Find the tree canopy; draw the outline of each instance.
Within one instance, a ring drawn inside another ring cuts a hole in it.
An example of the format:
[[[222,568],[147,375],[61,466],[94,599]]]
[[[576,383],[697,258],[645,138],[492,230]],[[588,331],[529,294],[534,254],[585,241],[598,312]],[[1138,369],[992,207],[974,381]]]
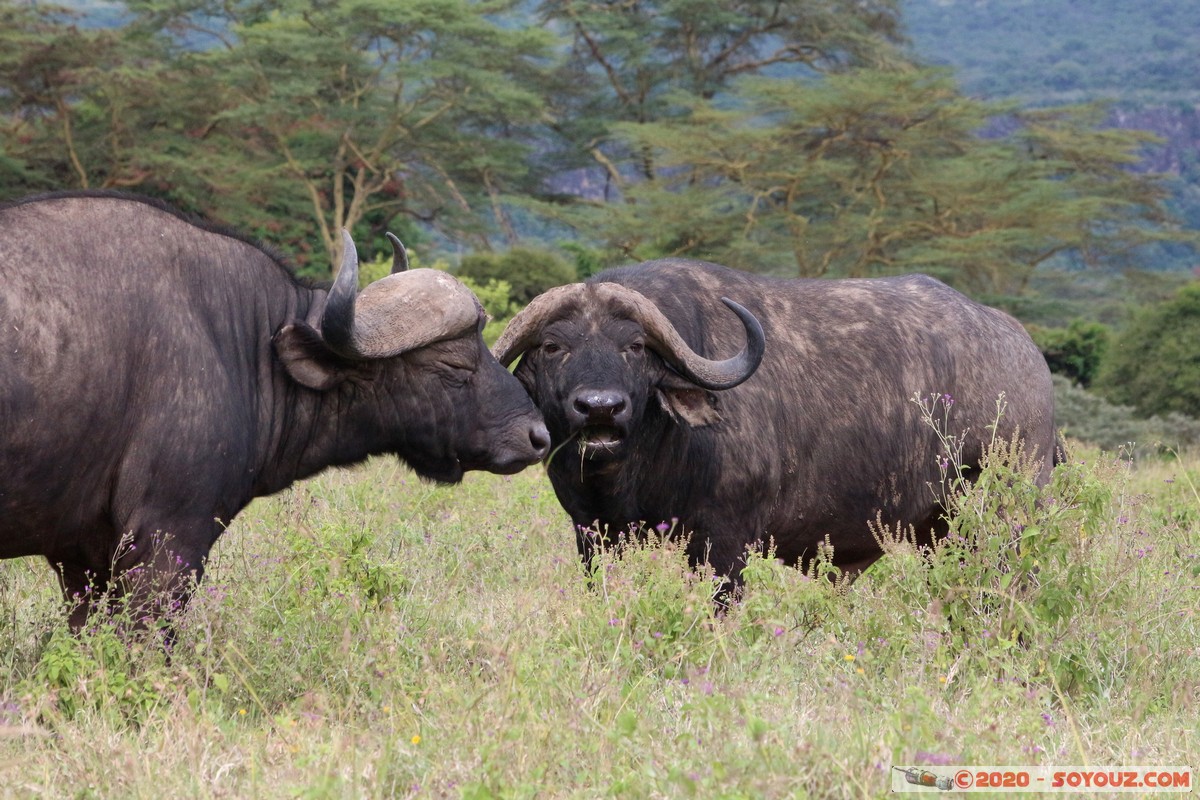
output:
[[[883,70],[862,68],[801,85],[764,77],[742,79],[721,102],[686,97],[687,113],[655,123],[619,124],[614,130],[635,149],[651,154],[659,169],[654,177],[623,184],[624,204],[608,204],[591,224],[630,256],[686,255],[707,257],[749,270],[807,277],[856,277],[914,271],[932,273],[976,291],[1021,292],[1037,265],[1068,251],[1082,258],[1115,259],[1162,235],[1161,192],[1153,182],[1126,169],[1148,137],[1134,132],[1097,129],[1092,108],[1026,112],[965,98],[943,72],[925,69]],[[996,118],[1010,126],[1006,134],[979,135]]]
[[[611,260],[684,254],[776,274],[835,276],[925,270],[974,291],[1021,292],[1037,266],[1049,260],[1122,268],[1136,265],[1139,245],[1156,240],[1195,241],[1165,218],[1157,177],[1128,169],[1148,139],[1137,133],[1100,130],[1094,108],[1015,109],[966,98],[947,73],[918,66],[905,55],[900,15],[895,0],[734,0],[629,0],[619,3],[499,0],[348,0],[334,4],[302,0],[130,0],[118,21],[99,28],[55,6],[0,0],[0,198],[67,187],[126,188],[150,194],[283,246],[303,269],[321,275],[337,257],[339,227],[352,229],[368,248],[384,247],[384,229],[482,251],[543,244],[561,234]]]

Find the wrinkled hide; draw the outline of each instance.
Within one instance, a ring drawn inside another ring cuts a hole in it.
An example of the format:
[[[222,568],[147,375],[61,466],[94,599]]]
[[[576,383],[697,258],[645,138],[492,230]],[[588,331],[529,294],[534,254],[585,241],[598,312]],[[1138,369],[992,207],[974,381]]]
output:
[[[428,270],[398,271],[357,293],[357,262],[350,239],[334,291],[299,282],[275,256],[227,232],[196,225],[148,201],[104,193],[36,198],[0,207],[0,549],[0,557],[43,555],[60,572],[66,597],[80,600],[72,619],[78,625],[87,616],[89,593],[120,579],[117,591],[181,593],[186,576],[202,573],[204,557],[226,524],[254,497],[270,494],[332,465],[354,464],[373,454],[394,453],[428,479],[456,483],[469,468],[511,473],[544,457],[549,440],[539,415],[520,385],[489,353],[480,335],[484,315],[473,295],[450,277]]]
[[[1043,357],[1020,325],[1008,315],[975,302],[926,276],[831,281],[771,279],[696,261],[669,259],[608,271],[514,319],[494,349],[503,364],[522,357],[515,373],[543,412],[554,445],[547,469],[559,500],[577,527],[613,534],[637,525],[671,524],[691,534],[690,554],[694,562],[707,558],[719,574],[737,577],[747,548],[773,544],[777,556],[791,564],[805,564],[828,535],[836,565],[853,573],[882,555],[868,525],[878,514],[884,523],[912,525],[926,537],[943,525],[935,491],[943,479],[938,463],[945,449],[912,400],[916,394],[952,396],[946,433],[964,436],[964,462],[977,466],[1002,394],[1007,404],[996,436],[1007,440],[1018,428],[1028,450],[1043,458],[1039,480],[1047,481],[1055,453],[1051,380]],[[745,381],[730,388],[704,388],[685,378],[648,345],[642,325],[598,290],[608,283],[631,289],[659,309],[691,349],[710,359],[727,359],[747,345],[749,328],[720,298],[736,301],[761,323],[766,342],[761,364]],[[591,539],[578,536],[581,554],[590,559]]]

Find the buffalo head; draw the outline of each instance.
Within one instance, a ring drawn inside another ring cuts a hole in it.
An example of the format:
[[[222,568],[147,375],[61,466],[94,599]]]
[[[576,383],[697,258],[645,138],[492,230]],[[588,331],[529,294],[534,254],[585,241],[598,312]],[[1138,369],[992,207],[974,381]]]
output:
[[[577,438],[583,459],[604,461],[622,458],[652,403],[658,404],[674,421],[694,426],[710,424],[718,419],[709,391],[729,389],[751,377],[765,353],[763,327],[747,309],[727,298],[721,300],[741,320],[747,342],[741,353],[724,360],[711,360],[698,354],[657,306],[641,293],[619,284],[602,282],[558,287],[538,296],[511,321],[492,350],[501,364],[508,365],[519,356],[524,356],[515,373],[545,416],[555,447]]]
[[[343,231],[343,259],[316,326],[297,319],[275,335],[275,348],[290,377],[308,389],[341,397],[331,405],[349,418],[339,421],[340,433],[366,442],[369,452],[395,452],[426,478],[455,483],[471,468],[511,474],[543,458],[549,449],[549,438],[542,419],[521,387],[490,353],[480,334],[487,317],[472,292],[450,275],[433,269],[407,270],[407,257],[399,240],[389,234],[395,250],[392,273],[358,291],[358,262],[353,240]]]

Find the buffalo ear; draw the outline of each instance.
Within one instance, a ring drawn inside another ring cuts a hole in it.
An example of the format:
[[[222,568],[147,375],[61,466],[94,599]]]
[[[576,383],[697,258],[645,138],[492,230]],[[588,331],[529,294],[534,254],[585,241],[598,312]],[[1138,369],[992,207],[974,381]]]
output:
[[[722,420],[717,404],[717,397],[710,392],[691,385],[674,386],[665,384],[657,389],[656,394],[660,404],[675,421],[693,427],[702,427],[718,423]]]
[[[272,340],[277,354],[289,375],[300,384],[314,390],[325,391],[340,383],[349,373],[347,362],[332,351],[317,331],[305,322],[298,321],[280,328]]]

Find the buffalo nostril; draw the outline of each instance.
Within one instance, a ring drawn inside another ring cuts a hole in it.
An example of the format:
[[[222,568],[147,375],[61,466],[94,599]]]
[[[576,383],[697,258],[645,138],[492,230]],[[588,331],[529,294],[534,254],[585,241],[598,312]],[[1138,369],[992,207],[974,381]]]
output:
[[[627,400],[621,393],[596,391],[582,393],[574,398],[573,403],[574,410],[588,420],[613,420],[622,414],[627,407]]]
[[[530,443],[539,458],[544,458],[549,451],[551,442],[547,427],[542,423],[538,423],[530,429],[529,435]]]

